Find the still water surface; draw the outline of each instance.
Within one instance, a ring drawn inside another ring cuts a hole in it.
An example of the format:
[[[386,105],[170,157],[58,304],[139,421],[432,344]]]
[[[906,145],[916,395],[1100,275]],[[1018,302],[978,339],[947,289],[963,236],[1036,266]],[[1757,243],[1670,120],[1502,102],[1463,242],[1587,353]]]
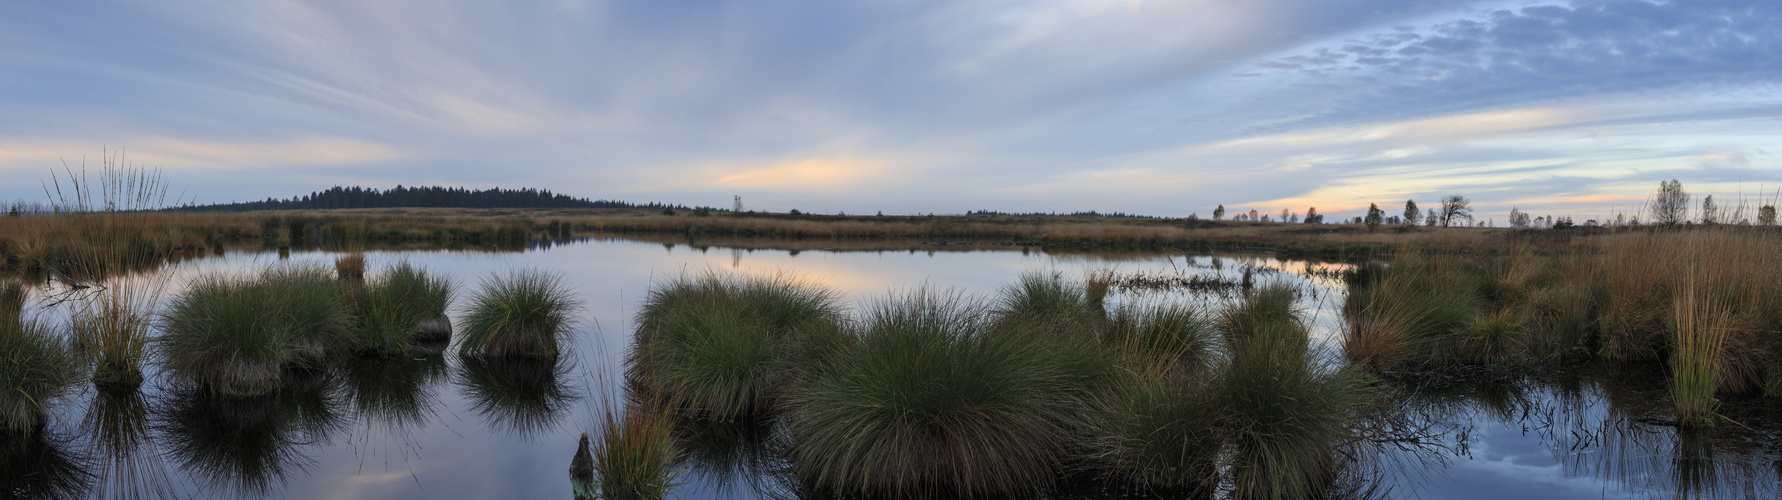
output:
[[[563,273],[583,304],[570,353],[555,367],[482,366],[447,354],[348,364],[312,389],[249,409],[172,390],[152,371],[142,398],[117,402],[86,390],[58,401],[47,446],[32,463],[7,463],[8,474],[43,474],[60,462],[93,493],[119,496],[338,498],[570,498],[567,467],[580,433],[592,430],[596,410],[620,391],[617,381],[634,316],[653,282],[713,269],[758,274],[788,273],[835,290],[854,308],[896,293],[924,287],[955,288],[987,299],[1024,272],[1056,272],[1075,279],[1095,270],[1158,277],[1218,276],[1236,280],[1248,268],[1257,281],[1286,280],[1304,289],[1301,304],[1328,356],[1339,338],[1342,285],[1322,274],[1344,266],[1240,255],[1048,253],[992,246],[883,251],[751,250],[615,240],[577,240],[537,246],[522,253],[418,251],[368,253],[371,273],[401,259],[454,278],[460,308],[483,276],[516,268],[537,268]],[[1418,388],[1405,390],[1403,423],[1427,436],[1418,442],[1387,444],[1367,482],[1385,497],[1458,498],[1658,498],[1685,496],[1776,498],[1782,462],[1774,405],[1734,400],[1723,411],[1746,426],[1687,433],[1630,419],[1663,415],[1667,404],[1659,367],[1571,368],[1529,377],[1416,381]],[[169,298],[191,277],[212,272],[245,272],[283,261],[331,266],[335,253],[299,251],[282,260],[277,254],[237,252],[171,266]],[[777,497],[773,482],[728,478],[696,465],[671,496],[690,499]],[[1222,297],[1178,291],[1115,290],[1109,302],[1190,301],[1217,306]]]

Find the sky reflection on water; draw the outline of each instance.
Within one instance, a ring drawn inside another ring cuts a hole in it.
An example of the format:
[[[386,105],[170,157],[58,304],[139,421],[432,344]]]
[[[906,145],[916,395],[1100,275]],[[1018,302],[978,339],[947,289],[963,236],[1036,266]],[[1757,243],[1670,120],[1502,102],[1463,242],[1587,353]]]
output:
[[[618,240],[585,240],[538,246],[524,253],[445,251],[369,252],[368,270],[374,273],[402,260],[448,275],[459,285],[454,312],[485,276],[514,268],[539,268],[563,273],[583,305],[570,354],[554,366],[467,362],[441,347],[394,361],[340,363],[308,385],[248,403],[193,396],[152,381],[139,400],[112,401],[87,388],[59,402],[51,429],[53,447],[78,468],[111,472],[99,480],[80,470],[69,476],[93,484],[87,491],[177,492],[179,496],[321,498],[569,498],[567,467],[580,432],[592,430],[596,408],[613,398],[633,318],[652,283],[710,269],[758,274],[788,273],[837,291],[854,308],[918,286],[953,288],[988,297],[1026,271],[1057,272],[1076,279],[1096,269],[1151,276],[1217,275],[1236,280],[1249,266],[1258,281],[1287,280],[1306,286],[1302,300],[1316,338],[1333,346],[1340,338],[1342,285],[1324,273],[1342,266],[1231,255],[1049,253],[994,246],[889,251],[749,250]],[[1756,428],[1682,440],[1674,429],[1624,423],[1627,418],[1662,410],[1662,380],[1654,390],[1652,375],[1591,372],[1520,382],[1510,390],[1447,387],[1413,396],[1414,413],[1448,431],[1445,446],[1464,452],[1386,474],[1394,496],[1445,498],[1662,497],[1708,484],[1725,496],[1775,492],[1779,453],[1772,407],[1730,404]],[[331,266],[335,253],[299,251],[282,260],[277,254],[240,252],[185,262],[165,271],[173,275],[170,298],[192,277],[211,272],[246,272],[280,262]],[[705,463],[695,464],[674,496],[681,498],[751,498],[777,483]],[[764,433],[747,425],[712,423],[687,430],[697,435],[711,461],[763,465],[757,450],[730,447]],[[106,442],[81,415],[109,409],[150,423],[148,428]],[[1115,291],[1109,302],[1194,301],[1216,306],[1223,299],[1173,292]],[[19,452],[45,456],[45,449],[14,444]],[[1721,444],[1728,440],[1747,443],[1742,449]],[[1690,463],[1704,451],[1716,458]]]

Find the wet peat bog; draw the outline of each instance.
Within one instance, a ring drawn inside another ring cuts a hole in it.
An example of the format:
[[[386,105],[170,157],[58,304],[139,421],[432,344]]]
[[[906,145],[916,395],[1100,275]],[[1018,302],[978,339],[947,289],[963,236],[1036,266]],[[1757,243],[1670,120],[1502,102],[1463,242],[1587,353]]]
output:
[[[1228,308],[1256,289],[1278,283],[1289,287],[1304,324],[1304,344],[1312,363],[1324,370],[1341,365],[1345,264],[1278,260],[1267,256],[1142,253],[1051,253],[985,245],[897,251],[755,250],[583,238],[534,245],[523,252],[375,251],[365,254],[368,281],[402,263],[449,280],[457,291],[447,311],[456,330],[449,341],[418,341],[395,356],[339,356],[279,372],[276,389],[241,395],[198,390],[150,358],[141,387],[126,391],[82,383],[50,402],[39,432],[0,437],[0,497],[71,498],[124,496],[154,498],[571,498],[576,494],[568,471],[582,433],[598,436],[607,411],[636,407],[638,388],[624,382],[639,317],[653,290],[688,275],[790,276],[832,291],[843,316],[860,319],[892,299],[919,290],[946,291],[991,302],[1026,273],[1053,273],[1078,282],[1100,276],[1109,312],[1129,306]],[[1717,411],[1727,422],[1708,429],[1686,429],[1673,423],[1665,364],[1590,362],[1513,370],[1480,367],[1433,372],[1385,371],[1369,381],[1376,405],[1335,452],[1325,494],[1340,498],[1671,498],[1773,498],[1782,494],[1782,405],[1755,397],[1726,397]],[[672,468],[671,498],[801,498],[826,496],[787,445],[787,426],[776,414],[741,411],[668,413],[681,458]],[[470,356],[460,344],[479,278],[539,269],[558,274],[576,305],[565,319],[560,356],[535,358]],[[1251,495],[1231,471],[1213,471],[1204,489],[1136,486],[1094,466],[1065,466],[1041,495],[1054,498],[1223,497]],[[332,267],[340,254],[318,251],[259,253],[240,251],[163,267],[168,299],[186,292],[198,277],[224,273],[249,274],[283,262]],[[58,290],[33,290],[38,300]]]

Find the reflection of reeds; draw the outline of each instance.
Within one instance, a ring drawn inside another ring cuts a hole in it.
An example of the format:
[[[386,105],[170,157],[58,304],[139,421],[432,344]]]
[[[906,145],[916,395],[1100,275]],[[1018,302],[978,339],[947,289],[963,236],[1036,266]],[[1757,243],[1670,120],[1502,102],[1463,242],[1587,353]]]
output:
[[[235,496],[264,495],[283,485],[295,471],[305,471],[316,462],[300,448],[324,441],[345,424],[336,408],[338,403],[325,376],[318,372],[295,372],[287,375],[292,381],[274,392],[250,397],[230,397],[191,387],[177,388],[157,412],[156,426],[164,451],[188,473],[199,478],[206,489],[216,488]]]
[[[567,333],[570,320],[569,313],[576,303],[561,275],[540,270],[513,270],[504,275],[493,275],[483,280],[481,290],[470,298],[471,303],[464,316],[464,334],[459,346],[460,353],[466,356],[493,358],[517,357],[554,358],[559,355],[560,343]]]
[[[150,433],[149,419],[151,410],[148,401],[139,390],[96,390],[80,425],[90,444],[89,451],[95,462],[95,493],[102,498],[123,497],[176,498],[171,482],[160,454]]]
[[[722,421],[695,416],[677,415],[673,426],[675,447],[684,455],[682,464],[687,471],[698,477],[698,483],[722,493],[740,485],[759,493],[768,487],[768,476],[785,470],[789,465],[785,462],[781,448],[775,445],[773,423],[772,419],[747,417]]]
[[[349,357],[338,359],[336,364],[348,399],[359,416],[381,423],[391,430],[415,428],[423,425],[432,418],[437,408],[433,385],[447,376],[447,368],[443,356],[431,355],[417,359],[393,359]]]
[[[82,465],[88,460],[72,448],[73,439],[59,433],[45,432],[18,434],[0,429],[0,493],[15,498],[78,498],[86,496],[91,490],[93,474]]]
[[[461,357],[461,372],[456,382],[470,401],[471,410],[481,416],[488,427],[501,429],[523,438],[534,436],[555,427],[578,396],[563,380],[570,368],[568,359],[484,359]]]

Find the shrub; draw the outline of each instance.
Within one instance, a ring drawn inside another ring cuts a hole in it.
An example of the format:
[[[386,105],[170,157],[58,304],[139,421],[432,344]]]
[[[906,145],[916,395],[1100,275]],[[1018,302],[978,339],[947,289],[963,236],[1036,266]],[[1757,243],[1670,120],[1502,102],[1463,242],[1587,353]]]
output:
[[[464,314],[465,334],[458,348],[463,355],[488,358],[515,357],[554,358],[559,354],[559,344],[570,322],[569,310],[577,306],[561,276],[538,270],[520,270],[484,278],[480,292],[471,297],[469,309]]]
[[[860,322],[853,341],[787,397],[785,417],[795,470],[820,488],[845,493],[969,497],[1010,492],[1029,492],[1047,486],[1087,425],[1092,395],[1104,381],[1109,365],[1093,339],[1053,338],[1028,332],[996,329],[985,321],[985,307],[956,295],[923,291],[878,305]]]

